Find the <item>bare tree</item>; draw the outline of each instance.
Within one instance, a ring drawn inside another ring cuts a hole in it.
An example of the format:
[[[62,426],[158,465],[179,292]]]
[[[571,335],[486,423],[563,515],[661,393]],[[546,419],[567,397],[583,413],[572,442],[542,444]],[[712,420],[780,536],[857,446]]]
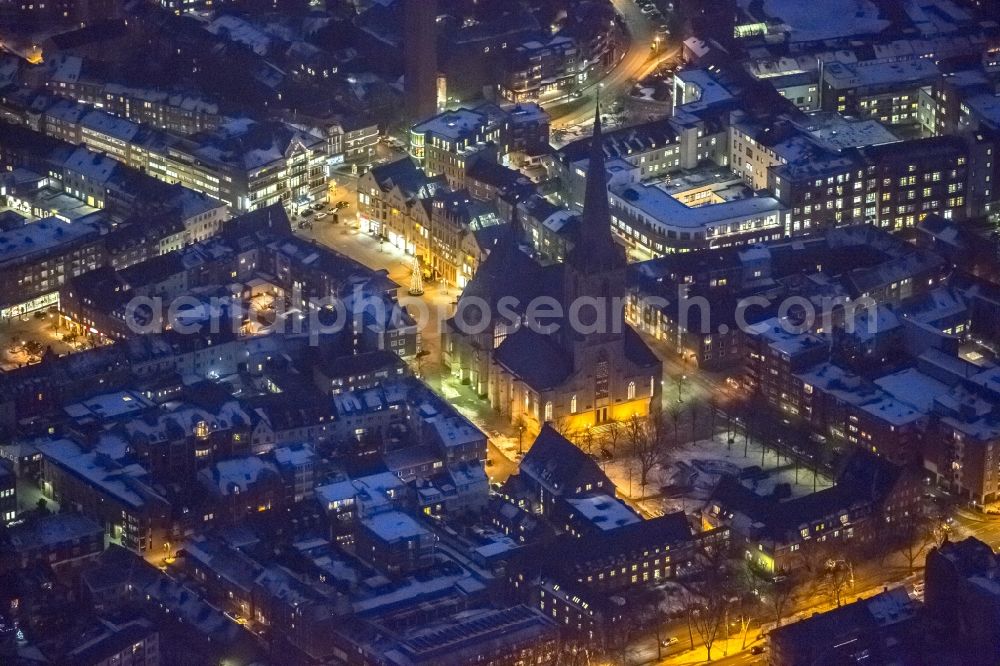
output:
[[[658,438],[660,429],[656,426],[658,420],[654,417],[642,417],[634,415],[623,423],[624,431],[624,438],[628,445],[630,454],[634,456],[639,466],[640,476],[640,484],[644,491],[648,481],[649,474],[660,462],[662,451]]]
[[[733,427],[733,417],[730,411],[725,412],[727,446],[731,451],[731,446],[735,440],[735,430]],[[743,456],[746,457],[746,452]]]
[[[630,612],[605,620],[603,630],[605,651],[614,657],[616,662],[623,666],[627,666],[627,652],[635,633],[636,623]]]
[[[846,559],[834,560],[830,559],[827,563],[818,580],[817,591],[825,596],[839,608],[844,603],[848,590],[854,587],[853,565]]]
[[[708,407],[708,412],[710,428],[710,437],[714,437],[716,428],[716,420],[718,409],[718,400],[714,393],[709,395],[707,409]]]
[[[414,360],[414,364],[416,372],[418,378],[425,378],[427,373],[430,351],[422,349],[417,352]]]
[[[706,648],[706,661],[712,661],[712,648],[724,628],[726,608],[729,602],[726,598],[718,594],[714,594],[707,596],[702,596],[697,603],[689,609],[690,621]]]
[[[795,586],[791,579],[785,576],[780,576],[771,579],[761,586],[761,598],[774,618],[775,626],[780,626],[784,618],[785,613],[789,606],[795,590]]]
[[[617,446],[621,441],[624,429],[622,423],[618,421],[612,421],[602,426],[601,435],[601,445],[609,450],[612,455],[617,455]]]
[[[577,441],[582,434],[577,432],[572,426],[572,420],[566,416],[562,418],[547,422],[547,425],[567,439],[575,443],[579,446],[580,442]]]
[[[586,454],[592,454],[597,444],[597,438],[589,427],[580,432],[576,439],[577,444]]]
[[[759,622],[759,613],[762,602],[759,592],[759,581],[756,571],[750,562],[744,560],[733,576],[738,576],[739,584],[732,608],[739,623],[741,640],[741,649],[745,649],[749,630],[754,621]]]
[[[688,407],[688,413],[691,432],[691,442],[697,441],[698,437],[697,432],[698,420],[701,413],[701,404],[696,401],[692,401]]]
[[[848,589],[854,589],[855,582],[853,568],[853,564],[846,560],[839,560],[830,567],[828,575],[828,586],[838,608],[842,605]]]
[[[668,409],[668,414],[673,428],[674,440],[680,443],[679,429],[680,423],[683,413],[683,407],[679,404],[671,405]]]
[[[687,608],[688,620],[690,624],[701,639],[706,649],[706,659],[711,662],[713,645],[721,638],[725,637],[727,630],[726,621],[731,604],[739,600],[742,594],[747,591],[745,577],[741,576],[742,561],[734,557],[730,549],[723,544],[705,545],[697,556],[698,573],[685,584],[690,593],[689,603]]]
[[[920,515],[907,517],[898,530],[899,553],[906,559],[910,573],[914,571],[919,560],[929,549],[938,545],[943,541],[946,534],[943,523],[921,513]]]
[[[803,542],[799,551],[799,562],[807,585],[810,589],[810,593],[828,598],[838,607],[842,604],[848,589],[854,585],[853,566],[850,559],[854,554],[853,549],[842,544],[834,548],[829,541],[823,542]]]
[[[639,626],[652,626],[657,646],[657,659],[663,659],[662,648],[665,637],[663,633],[665,626],[668,605],[662,592],[654,588],[648,587],[640,587],[630,590],[628,601],[632,608],[630,615],[635,618]]]
[[[796,561],[797,567],[807,579],[815,579],[822,575],[828,562],[832,559],[835,553],[828,546],[826,542],[820,542],[812,540],[802,542],[796,553]]]
[[[36,340],[26,340],[22,347],[26,355],[33,359],[39,359],[45,350],[44,346]]]
[[[583,640],[577,636],[565,636],[561,634],[559,640],[556,650],[555,663],[561,666],[584,666],[593,662],[594,652],[593,647],[590,640]]]

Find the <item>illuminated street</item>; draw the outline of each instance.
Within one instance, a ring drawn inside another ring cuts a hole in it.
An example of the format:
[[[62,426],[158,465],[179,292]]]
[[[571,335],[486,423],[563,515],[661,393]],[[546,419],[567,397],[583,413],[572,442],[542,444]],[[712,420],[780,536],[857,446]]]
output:
[[[629,34],[628,48],[624,56],[607,75],[581,90],[582,97],[551,108],[553,130],[592,121],[594,105],[599,97],[608,103],[627,93],[635,83],[651,73],[662,64],[679,57],[680,46],[672,42],[662,44],[654,40],[656,27],[652,20],[643,14],[635,0],[614,0],[614,6],[623,18]]]
[[[1000,34],[1000,0],[648,0],[0,1],[0,533],[0,664],[292,666],[963,666],[1000,665]]]

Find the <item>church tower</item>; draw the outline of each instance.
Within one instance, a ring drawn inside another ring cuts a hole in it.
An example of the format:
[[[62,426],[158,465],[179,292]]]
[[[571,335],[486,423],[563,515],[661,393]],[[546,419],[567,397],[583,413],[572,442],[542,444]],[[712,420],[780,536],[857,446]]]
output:
[[[567,263],[576,271],[582,274],[607,273],[625,269],[626,259],[623,246],[616,242],[611,231],[611,217],[608,195],[607,174],[605,164],[601,116],[598,103],[589,158],[580,233],[577,242],[567,258]]]
[[[615,299],[619,299],[623,306],[626,293],[625,275],[627,263],[624,247],[616,241],[612,232],[600,112],[598,105],[595,120],[588,167],[584,202],[579,235],[574,246],[567,256],[564,267],[564,312],[569,314],[573,304],[583,298],[601,306],[597,309],[580,304],[578,320],[582,323],[599,329],[595,332],[589,329],[584,332],[569,330],[566,336],[567,349],[574,358],[574,365],[580,366],[576,356],[581,343],[588,346],[620,340],[624,324],[623,308],[617,307]],[[598,318],[603,322],[599,327]]]

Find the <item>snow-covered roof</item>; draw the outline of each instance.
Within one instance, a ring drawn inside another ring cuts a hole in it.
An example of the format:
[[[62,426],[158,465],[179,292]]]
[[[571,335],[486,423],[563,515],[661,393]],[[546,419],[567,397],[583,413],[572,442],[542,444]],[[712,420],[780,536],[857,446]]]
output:
[[[640,522],[641,518],[621,501],[606,494],[596,494],[577,498],[568,498],[568,502],[576,512],[600,529],[605,531],[615,529],[624,525]]]
[[[936,398],[948,392],[949,386],[925,374],[914,368],[909,368],[882,377],[875,380],[875,384],[900,401],[907,404],[924,413],[931,413]]]
[[[779,214],[786,208],[774,197],[751,197],[693,207],[687,206],[659,187],[639,184],[630,184],[611,188],[612,199],[620,205],[637,210],[646,216],[644,220],[664,234],[669,231],[702,232],[708,234],[709,230],[717,226],[750,219],[759,220],[762,226],[776,225],[780,223]]]
[[[210,468],[201,472],[203,478],[210,478],[218,490],[222,495],[230,495],[237,487],[239,492],[244,493],[263,476],[269,473],[278,474],[277,467],[272,463],[258,456],[246,456],[217,462]]]
[[[85,479],[94,486],[132,507],[141,508],[145,503],[144,495],[154,494],[139,478],[146,476],[146,470],[136,464],[125,466],[114,464],[110,459],[104,460],[98,452],[86,452],[73,441],[65,439],[43,441],[37,445],[39,451],[47,458],[62,467]]]
[[[57,218],[46,218],[33,223],[0,233],[0,265],[6,262],[22,258],[38,253],[46,252],[65,244],[80,240],[90,234],[99,234],[100,230],[95,223],[80,221],[69,223]]]
[[[79,402],[70,404],[64,407],[64,411],[71,417],[78,421],[84,421],[113,419],[131,414],[152,406],[150,401],[138,394],[131,391],[118,391],[110,393],[98,395]]]
[[[380,539],[388,543],[417,538],[430,534],[427,530],[408,515],[399,511],[389,511],[379,513],[362,520],[362,524]]]

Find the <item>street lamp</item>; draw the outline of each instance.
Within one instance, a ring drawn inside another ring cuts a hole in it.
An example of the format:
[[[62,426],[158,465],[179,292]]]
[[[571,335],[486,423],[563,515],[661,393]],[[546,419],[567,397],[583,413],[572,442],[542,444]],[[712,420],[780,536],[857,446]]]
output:
[[[523,433],[525,428],[523,424],[518,424],[518,454],[521,455],[523,454],[522,445]]]

